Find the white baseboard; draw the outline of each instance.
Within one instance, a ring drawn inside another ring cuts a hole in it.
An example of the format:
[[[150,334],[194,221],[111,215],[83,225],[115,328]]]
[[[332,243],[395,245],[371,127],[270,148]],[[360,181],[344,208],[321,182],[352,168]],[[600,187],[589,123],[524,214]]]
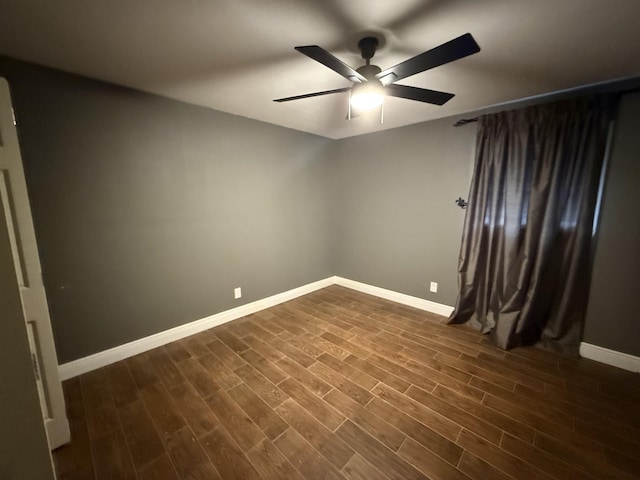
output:
[[[448,316],[453,312],[453,307],[340,277],[334,276],[315,282],[216,314],[164,331],[85,357],[58,366],[60,378],[63,381],[136,355],[228,322],[268,308],[335,284],[402,304],[444,316]]]
[[[627,370],[638,373],[640,373],[640,357],[612,350],[583,342],[580,346],[580,354],[582,357]]]
[[[65,380],[108,365],[130,357],[231,321],[327,287],[336,283],[333,276],[278,294],[222,312],[158,333],[85,357],[58,366],[61,380]]]
[[[408,295],[355,281],[336,276],[335,279],[335,284],[345,287],[409,306],[447,317],[453,312],[454,307],[434,302],[424,299]]]

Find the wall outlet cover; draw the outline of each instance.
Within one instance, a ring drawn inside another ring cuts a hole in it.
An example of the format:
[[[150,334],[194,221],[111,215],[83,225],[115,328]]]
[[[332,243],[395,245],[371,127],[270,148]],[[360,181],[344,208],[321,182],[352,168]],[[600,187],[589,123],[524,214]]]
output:
[[[436,282],[430,282],[430,292],[437,293],[438,289],[438,283]]]
[[[237,299],[241,298],[242,296],[242,294],[241,287],[238,287],[234,289],[234,298]]]

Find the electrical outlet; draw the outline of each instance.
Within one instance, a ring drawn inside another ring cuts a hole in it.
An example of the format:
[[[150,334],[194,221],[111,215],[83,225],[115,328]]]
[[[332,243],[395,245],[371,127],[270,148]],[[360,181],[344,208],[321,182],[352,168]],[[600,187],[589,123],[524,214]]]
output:
[[[437,293],[438,289],[438,283],[436,282],[430,282],[430,292],[435,293]]]
[[[234,289],[234,299],[238,299],[242,297],[242,294],[241,287],[238,287]]]

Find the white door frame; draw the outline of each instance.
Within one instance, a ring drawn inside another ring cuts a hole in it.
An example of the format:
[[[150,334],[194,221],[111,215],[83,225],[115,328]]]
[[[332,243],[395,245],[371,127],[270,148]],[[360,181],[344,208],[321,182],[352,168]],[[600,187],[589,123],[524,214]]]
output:
[[[58,371],[58,365],[45,290],[42,278],[40,262],[24,173],[9,89],[6,79],[0,77],[0,206],[3,210],[8,229],[14,262],[32,356],[44,420],[51,450],[70,441],[69,425],[66,414],[64,397]]]

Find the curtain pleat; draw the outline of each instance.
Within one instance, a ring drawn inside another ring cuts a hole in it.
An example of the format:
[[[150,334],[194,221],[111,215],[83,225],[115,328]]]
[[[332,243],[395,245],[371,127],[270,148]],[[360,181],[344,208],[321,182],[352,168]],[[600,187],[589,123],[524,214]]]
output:
[[[548,349],[569,354],[577,354],[586,310],[591,266],[592,229],[599,182],[605,153],[609,121],[614,102],[611,98],[600,96],[560,102],[480,117],[476,148],[476,159],[459,260],[459,296],[449,323],[468,323],[490,335],[496,345],[505,349],[517,346],[538,344]]]

